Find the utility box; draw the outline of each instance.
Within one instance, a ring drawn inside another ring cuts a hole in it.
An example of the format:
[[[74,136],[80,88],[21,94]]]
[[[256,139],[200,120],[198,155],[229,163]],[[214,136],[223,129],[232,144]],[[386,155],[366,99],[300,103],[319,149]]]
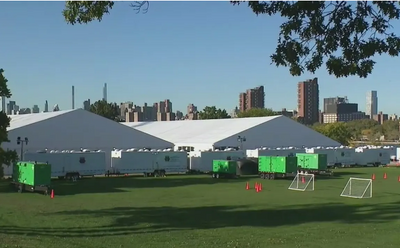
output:
[[[237,176],[238,167],[237,162],[238,161],[226,160],[213,160],[213,166],[212,168],[213,178],[228,177],[232,178]]]
[[[13,166],[13,183],[23,188],[29,188],[30,191],[35,191],[35,187],[40,189],[44,187],[46,192],[48,187],[51,183],[51,165],[46,163],[21,161]]]
[[[291,157],[279,156],[260,156],[259,159],[259,172],[270,173],[292,173],[296,172],[297,168],[297,157],[289,156]]]
[[[327,154],[306,153],[298,153],[296,154],[298,166],[305,170],[319,171],[323,171],[327,170],[328,161],[327,156]]]

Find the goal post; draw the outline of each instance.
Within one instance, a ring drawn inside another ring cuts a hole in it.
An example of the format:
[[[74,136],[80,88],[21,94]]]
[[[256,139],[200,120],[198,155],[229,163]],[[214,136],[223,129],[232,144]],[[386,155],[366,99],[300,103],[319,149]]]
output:
[[[348,181],[340,196],[345,197],[361,199],[362,198],[372,198],[372,179],[359,178],[355,178],[351,177]]]
[[[314,191],[314,179],[315,175],[313,174],[301,173],[297,173],[297,174],[294,179],[290,185],[288,189],[290,190],[301,191]]]

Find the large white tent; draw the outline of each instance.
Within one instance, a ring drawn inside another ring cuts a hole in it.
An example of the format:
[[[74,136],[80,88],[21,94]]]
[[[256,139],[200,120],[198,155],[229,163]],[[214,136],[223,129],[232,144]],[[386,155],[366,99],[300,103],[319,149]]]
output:
[[[339,146],[339,143],[285,116],[272,116],[268,117],[240,118],[226,119],[204,120],[170,121],[154,122],[127,122],[123,124],[138,130],[168,141],[174,143],[176,147],[194,147],[194,150],[203,150],[214,149],[220,147],[243,147],[243,149],[254,149],[262,147],[285,147],[292,146],[296,147],[331,146]],[[238,136],[245,137],[246,141],[242,143],[238,141]]]
[[[82,109],[69,110],[43,113],[17,115],[10,115],[11,121],[8,129],[8,137],[10,141],[2,144],[2,148],[16,150],[19,154],[21,146],[17,144],[17,137],[23,139],[28,138],[28,144],[24,146],[24,151],[31,151],[33,152],[46,149],[51,150],[79,150],[80,148],[106,151],[106,157],[111,157],[111,150],[114,148],[126,149],[131,148],[150,148],[161,149],[173,147],[172,143],[137,130],[127,127],[116,122]]]

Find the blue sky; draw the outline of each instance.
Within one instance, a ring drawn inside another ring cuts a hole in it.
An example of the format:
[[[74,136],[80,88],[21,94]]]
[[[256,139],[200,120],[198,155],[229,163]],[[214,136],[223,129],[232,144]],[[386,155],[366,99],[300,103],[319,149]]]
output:
[[[278,68],[270,64],[269,55],[273,53],[282,19],[278,17],[257,16],[245,5],[233,6],[228,2],[152,2],[148,14],[136,14],[129,6],[129,2],[117,2],[110,15],[105,16],[102,22],[94,22],[87,25],[67,25],[61,13],[65,2],[0,2],[0,68],[4,68],[14,99],[20,107],[31,107],[36,103],[43,111],[44,101],[48,99],[50,107],[58,103],[61,109],[71,109],[71,85],[75,86],[75,107],[81,107],[84,100],[90,98],[92,102],[102,98],[102,84],[108,83],[108,100],[117,102],[132,101],[140,106],[145,102],[150,104],[168,98],[172,101],[174,110],[185,111],[187,104],[192,103],[201,108],[208,105],[214,105],[230,110],[237,106],[239,93],[248,88],[264,85],[266,89],[266,106],[277,110],[282,108],[295,109],[297,100],[297,82],[315,77],[319,77],[321,98],[333,96],[347,96],[351,102],[357,102],[361,111],[365,110],[366,91],[378,90],[379,110],[389,113],[400,113],[400,109],[396,103],[399,58],[384,56],[376,58],[377,63],[373,74],[366,79],[355,77],[340,79],[328,75],[323,67],[315,74],[306,74],[300,77],[292,77],[286,68]]]

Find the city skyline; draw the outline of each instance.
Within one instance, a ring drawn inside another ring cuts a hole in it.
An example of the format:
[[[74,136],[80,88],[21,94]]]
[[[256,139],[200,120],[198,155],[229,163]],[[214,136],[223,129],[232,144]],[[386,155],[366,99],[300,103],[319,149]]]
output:
[[[266,95],[265,106],[274,109],[294,109],[297,104],[296,90],[288,90],[296,87],[298,81],[318,77],[320,82],[320,98],[342,95],[346,95],[354,101],[360,103],[360,109],[365,109],[365,90],[378,90],[380,96],[379,105],[380,110],[386,113],[399,113],[400,109],[391,100],[396,98],[396,59],[385,55],[374,58],[377,62],[371,75],[366,79],[351,77],[338,79],[328,74],[324,66],[314,74],[306,73],[300,77],[294,77],[290,75],[287,68],[270,65],[270,56],[274,51],[280,26],[269,23],[280,23],[280,17],[271,17],[268,21],[253,14],[245,5],[233,7],[227,2],[159,2],[149,15],[135,15],[118,7],[100,23],[96,22],[80,26],[67,26],[60,13],[64,6],[64,2],[27,2],[20,6],[17,2],[1,2],[0,20],[7,24],[2,31],[5,38],[2,41],[3,49],[0,64],[5,71],[13,95],[11,99],[18,101],[19,105],[31,107],[35,104],[42,106],[43,99],[47,99],[51,106],[57,103],[61,109],[68,109],[71,105],[70,89],[71,85],[75,85],[75,107],[81,107],[83,101],[89,99],[93,102],[102,98],[100,84],[108,83],[107,101],[119,103],[132,100],[136,103],[151,102],[170,98],[178,110],[183,110],[189,102],[195,102],[199,109],[203,109],[206,105],[214,105],[228,110],[237,105],[237,94],[245,89],[258,85],[264,86]],[[207,19],[199,15],[187,15],[186,13],[207,11]],[[239,19],[244,20],[234,27],[230,24]],[[257,44],[252,46],[243,45],[257,40]],[[220,97],[221,93],[234,96],[229,98]],[[76,43],[76,37],[85,42]],[[180,16],[172,20],[170,16]],[[136,32],[126,32],[134,28]],[[106,29],[108,36],[103,38]]]

